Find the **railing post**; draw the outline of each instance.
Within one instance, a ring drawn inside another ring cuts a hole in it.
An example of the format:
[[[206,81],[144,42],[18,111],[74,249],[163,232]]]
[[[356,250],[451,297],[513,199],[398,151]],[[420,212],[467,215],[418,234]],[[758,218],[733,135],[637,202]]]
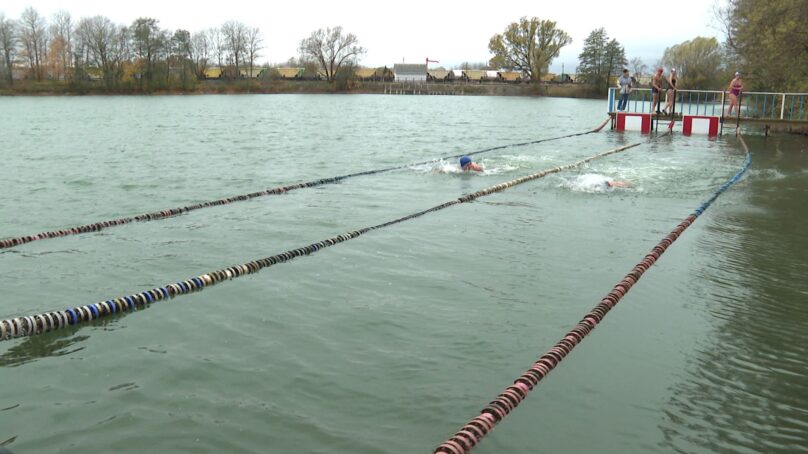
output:
[[[688,113],[689,115],[692,111],[693,102],[692,101],[692,92],[689,92],[688,95],[689,95],[688,104]]]
[[[762,117],[760,117],[765,119],[768,118],[769,113],[768,110],[770,108],[770,104],[768,101],[768,96],[769,95],[766,94],[762,95],[763,99]]]
[[[614,111],[614,87],[610,87],[609,89],[608,98],[608,112],[610,113]]]
[[[786,95],[784,92],[782,95],[782,102],[780,116],[780,120],[782,120],[784,119],[784,115],[786,100]]]

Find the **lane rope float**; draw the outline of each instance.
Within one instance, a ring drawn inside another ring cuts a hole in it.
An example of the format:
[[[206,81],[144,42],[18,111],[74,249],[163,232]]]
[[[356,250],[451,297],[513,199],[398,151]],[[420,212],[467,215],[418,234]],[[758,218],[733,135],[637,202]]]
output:
[[[314,253],[326,248],[360,236],[365,233],[416,218],[428,213],[438,211],[451,206],[471,201],[547,175],[580,166],[595,159],[618,153],[643,144],[645,142],[638,142],[613,149],[584,158],[575,162],[548,169],[495,185],[424,210],[380,224],[345,233],[328,239],[272,256],[208,273],[134,294],[78,307],[9,319],[0,321],[0,341],[17,337],[36,335],[114,314],[137,310],[157,301],[170,299],[180,295],[192,293],[214,285],[220,282],[257,272],[264,268],[289,261],[295,258]]]
[[[519,147],[595,133],[601,131],[608,120],[593,130],[527,142],[493,147],[481,150],[414,163],[326,178],[288,185],[251,193],[176,208],[172,208],[133,216],[104,221],[35,234],[0,240],[0,249],[11,248],[34,241],[100,231],[111,227],[123,225],[135,222],[145,222],[167,218],[204,208],[223,205],[269,195],[277,195],[303,188],[310,188],[322,185],[335,183],[350,178],[393,171],[415,166],[433,163],[448,159],[455,159],[465,155],[470,156],[508,148]]]
[[[686,229],[723,193],[743,176],[751,165],[752,157],[742,137],[738,135],[746,153],[746,159],[742,168],[660,242],[603,298],[599,304],[525,372],[484,408],[479,415],[470,421],[452,436],[434,450],[434,454],[462,454],[468,452],[503,419],[525,399],[530,391],[560,363],[602,320],[605,316],[623,297],[642,276]]]

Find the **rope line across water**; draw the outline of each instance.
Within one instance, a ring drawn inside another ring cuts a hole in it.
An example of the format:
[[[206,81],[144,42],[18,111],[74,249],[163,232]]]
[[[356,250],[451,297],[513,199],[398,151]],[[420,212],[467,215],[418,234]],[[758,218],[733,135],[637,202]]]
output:
[[[283,263],[298,257],[311,254],[323,249],[355,238],[370,231],[386,227],[455,205],[472,201],[478,198],[502,191],[511,187],[555,173],[582,165],[590,161],[626,150],[641,145],[642,141],[603,152],[572,163],[545,170],[486,188],[416,213],[380,224],[345,233],[319,242],[261,259],[204,274],[182,281],[154,288],[138,293],[83,306],[33,315],[13,318],[0,321],[0,340],[40,334],[113,314],[136,310],[157,301],[170,299],[176,296],[195,292],[214,285],[220,282],[256,272],[279,263]]]
[[[360,172],[283,186],[265,190],[196,204],[182,207],[174,208],[128,217],[104,221],[52,231],[6,239],[0,241],[0,249],[11,248],[34,241],[100,231],[110,227],[123,225],[135,222],[144,222],[162,219],[204,208],[223,205],[235,202],[248,200],[258,197],[281,194],[297,189],[314,187],[327,184],[332,184],[350,178],[388,172],[414,166],[438,162],[445,159],[452,159],[467,155],[475,155],[508,148],[525,146],[599,132],[607,122],[593,130],[527,142],[494,147],[467,153],[429,160],[416,163]]]
[[[525,399],[530,391],[545,377],[602,321],[605,316],[623,297],[642,276],[686,229],[724,192],[741,178],[751,164],[751,154],[741,136],[738,136],[747,154],[743,167],[729,180],[720,187],[712,196],[682,222],[647,254],[601,301],[594,309],[590,312],[558,342],[527,370],[482,410],[479,415],[470,421],[451,437],[435,449],[435,454],[462,454],[468,452],[503,419]]]

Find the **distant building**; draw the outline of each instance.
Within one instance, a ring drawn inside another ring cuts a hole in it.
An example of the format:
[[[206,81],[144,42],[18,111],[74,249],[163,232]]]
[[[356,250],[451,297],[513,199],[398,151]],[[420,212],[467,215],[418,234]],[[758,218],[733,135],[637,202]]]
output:
[[[425,82],[427,79],[427,64],[394,64],[395,81],[408,81]]]
[[[463,71],[464,70],[454,69],[449,72],[448,76],[448,80],[458,81],[465,80],[466,80],[466,77]]]
[[[258,67],[252,67],[250,68],[239,68],[240,76],[242,78],[250,78],[254,79],[259,77],[262,72],[263,72],[264,68]]]
[[[467,80],[475,82],[481,82],[486,79],[487,75],[487,70],[464,70],[464,74]]]
[[[503,71],[505,70],[499,72],[499,76],[502,81],[509,82],[518,82],[522,80],[522,71]]]
[[[486,70],[485,73],[484,79],[490,81],[499,81],[500,79],[500,73],[494,70]]]
[[[444,81],[449,79],[450,71],[443,69],[433,69],[428,71],[428,79],[431,81]]]
[[[28,78],[29,72],[30,74],[30,69],[22,66],[13,65],[11,71],[13,81],[14,80],[22,80]]]
[[[564,74],[558,75],[553,78],[552,81],[556,83],[574,83],[574,78],[569,74]]]
[[[302,79],[304,72],[304,68],[292,67],[283,67],[279,68],[275,68],[274,70],[277,71],[277,77],[284,79]]]
[[[354,76],[361,80],[373,80],[376,76],[376,68],[356,68],[354,71]]]
[[[220,79],[222,75],[222,69],[219,67],[209,67],[205,69],[204,74],[205,79]]]

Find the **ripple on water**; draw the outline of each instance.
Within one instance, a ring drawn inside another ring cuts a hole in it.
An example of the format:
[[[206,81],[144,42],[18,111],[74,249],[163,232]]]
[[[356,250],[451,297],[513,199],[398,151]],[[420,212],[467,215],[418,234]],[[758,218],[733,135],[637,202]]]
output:
[[[34,242],[0,255],[1,312],[9,316],[92,303],[255,259],[424,209],[495,184],[641,140],[643,145],[474,202],[448,208],[200,292],[106,321],[0,344],[0,439],[16,451],[51,452],[61,449],[124,452],[147,445],[157,451],[397,452],[428,451],[476,413],[589,310],[644,254],[739,168],[743,160],[734,138],[660,137],[605,133],[509,148],[475,156],[488,170],[481,175],[454,174],[454,159],[199,211],[157,222],[134,223],[93,234]],[[805,325],[808,320],[804,230],[805,158],[787,151],[805,146],[783,142],[782,151],[758,153],[751,174],[723,196],[674,244],[584,346],[576,350],[479,449],[501,452],[531,452],[539,441],[547,452],[796,452],[808,447]],[[0,238],[213,200],[290,183],[415,162],[590,129],[602,114],[602,101],[496,97],[282,96],[125,97],[13,99],[0,103],[4,132],[0,137],[5,203],[0,204]],[[590,172],[632,182],[632,188],[605,194],[573,193],[559,184]],[[752,149],[775,148],[778,138],[748,139]],[[40,124],[48,134],[21,135],[29,124]]]

